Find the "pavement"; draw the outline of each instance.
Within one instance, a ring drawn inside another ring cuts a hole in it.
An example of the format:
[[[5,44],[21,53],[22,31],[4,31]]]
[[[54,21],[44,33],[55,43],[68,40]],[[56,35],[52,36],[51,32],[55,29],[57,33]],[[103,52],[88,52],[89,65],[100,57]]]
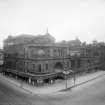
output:
[[[27,91],[32,94],[36,94],[40,95],[45,94],[51,94],[55,93],[60,92],[63,90],[65,90],[66,86],[66,84],[65,86],[66,82],[65,80],[52,84],[45,86],[38,87],[27,84],[26,83],[19,80],[17,80],[13,78],[5,76],[3,76],[1,73],[0,76],[4,77],[5,78],[4,79],[13,84],[16,85],[16,86],[21,88],[25,90],[26,91]],[[72,78],[67,80],[67,88],[74,88],[78,86],[93,80],[98,78],[104,75],[105,75],[105,71],[96,71],[98,72],[87,73],[89,74],[84,74],[80,76],[76,76],[75,85],[74,84],[74,79]]]

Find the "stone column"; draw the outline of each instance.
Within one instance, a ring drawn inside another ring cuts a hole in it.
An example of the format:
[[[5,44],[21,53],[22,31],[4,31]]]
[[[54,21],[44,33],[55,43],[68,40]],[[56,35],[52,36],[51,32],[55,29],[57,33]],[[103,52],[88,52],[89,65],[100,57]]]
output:
[[[36,82],[32,81],[32,85],[35,85],[35,83]]]
[[[54,81],[51,79],[50,82],[52,85]]]
[[[31,84],[31,78],[29,78],[28,83]]]

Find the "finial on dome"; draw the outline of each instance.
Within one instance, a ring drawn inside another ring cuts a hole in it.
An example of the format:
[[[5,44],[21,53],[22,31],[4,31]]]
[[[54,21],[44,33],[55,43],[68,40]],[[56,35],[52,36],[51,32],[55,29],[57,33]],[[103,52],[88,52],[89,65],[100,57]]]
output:
[[[45,36],[46,35],[50,35],[48,31],[48,27],[47,27]]]
[[[48,28],[47,26],[46,33],[46,34],[50,33],[48,32]]]
[[[77,35],[75,38],[77,41],[79,39]]]

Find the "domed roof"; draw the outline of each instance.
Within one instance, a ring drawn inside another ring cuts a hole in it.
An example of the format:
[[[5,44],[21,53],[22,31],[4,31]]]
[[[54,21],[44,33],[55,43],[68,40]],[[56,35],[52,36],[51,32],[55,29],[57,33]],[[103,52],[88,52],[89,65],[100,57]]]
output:
[[[81,44],[81,42],[77,36],[75,40],[72,40],[68,41],[68,45],[69,44],[72,46],[80,46]]]

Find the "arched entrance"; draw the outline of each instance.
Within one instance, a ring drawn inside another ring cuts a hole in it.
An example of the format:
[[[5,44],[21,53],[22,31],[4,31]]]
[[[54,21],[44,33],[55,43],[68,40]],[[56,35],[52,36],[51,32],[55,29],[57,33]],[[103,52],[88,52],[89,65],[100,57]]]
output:
[[[57,80],[55,81],[59,80],[63,80],[64,79],[62,73],[62,72],[64,68],[63,69],[63,64],[61,62],[57,62],[54,66],[54,71],[56,72],[56,76],[52,78],[54,79],[52,80]]]
[[[54,70],[55,72],[59,72],[63,71],[63,64],[61,62],[57,62],[54,66]]]

